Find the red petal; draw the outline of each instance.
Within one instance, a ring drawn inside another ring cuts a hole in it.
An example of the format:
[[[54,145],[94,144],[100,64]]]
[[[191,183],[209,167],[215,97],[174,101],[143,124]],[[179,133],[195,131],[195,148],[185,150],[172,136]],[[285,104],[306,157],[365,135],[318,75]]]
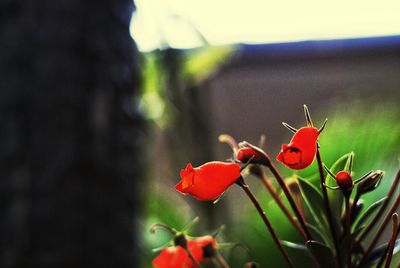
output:
[[[181,193],[186,195],[188,193],[182,189],[182,182],[179,182],[179,183],[175,185],[175,189]]]

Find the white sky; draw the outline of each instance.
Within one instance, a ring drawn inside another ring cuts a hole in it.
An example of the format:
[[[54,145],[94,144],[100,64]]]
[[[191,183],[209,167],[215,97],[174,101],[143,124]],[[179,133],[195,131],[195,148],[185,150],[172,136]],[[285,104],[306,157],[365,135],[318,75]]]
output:
[[[202,43],[199,33],[210,43],[215,45],[233,43],[269,43],[308,40],[393,35],[400,35],[400,0],[337,0],[333,1],[315,0],[209,0],[135,0],[137,11],[132,21],[131,32],[141,51],[147,51],[166,46],[181,48],[199,47]]]

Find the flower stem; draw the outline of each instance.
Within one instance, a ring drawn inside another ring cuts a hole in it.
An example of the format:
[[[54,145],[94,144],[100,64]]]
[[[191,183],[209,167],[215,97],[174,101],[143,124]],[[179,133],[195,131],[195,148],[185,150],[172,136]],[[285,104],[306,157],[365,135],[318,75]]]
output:
[[[236,183],[242,188],[250,199],[257,210],[259,214],[263,220],[266,226],[278,248],[280,252],[284,258],[286,262],[289,267],[294,268],[293,264],[290,259],[286,252],[282,246],[278,237],[273,227],[267,217],[266,214],[261,207],[258,201],[247,185],[242,177],[238,179]]]
[[[389,268],[392,259],[394,247],[395,247],[396,240],[399,233],[398,217],[397,213],[394,213],[392,217],[393,223],[393,225],[392,236],[388,246],[388,253],[386,259],[385,268]]]
[[[282,201],[278,194],[271,184],[267,178],[267,177],[261,167],[257,166],[260,170],[259,175],[260,178],[269,192],[280,208],[294,227],[305,240],[307,240],[307,238],[304,232],[299,224],[294,219],[292,215],[288,209]]]
[[[392,235],[390,240],[378,263],[376,267],[379,268],[381,268],[386,258],[386,265],[390,265],[391,260],[391,256],[389,254],[393,255],[393,251],[394,247],[397,237],[399,233],[399,225],[397,225],[398,220],[398,216],[397,213],[396,213],[392,215]],[[392,250],[392,253],[389,252],[391,252]]]
[[[324,170],[320,153],[319,148],[317,145],[316,157],[318,165],[319,175],[320,179],[321,187],[325,209],[326,214],[328,219],[329,227],[334,244],[339,264],[341,263],[341,255],[339,245],[337,239],[336,229],[334,225],[333,220],[332,213],[330,205],[327,191],[324,185],[325,181]]]
[[[221,268],[230,268],[230,267],[223,257],[217,252],[215,252],[215,256],[214,257],[217,262]]]
[[[352,265],[351,260],[351,255],[352,257],[351,250],[352,245],[351,236],[351,228],[350,219],[351,215],[350,202],[350,194],[346,194],[345,199],[345,211],[346,215],[345,216],[345,237],[349,238],[348,239],[347,244],[347,267],[350,268],[351,268]]]
[[[301,226],[306,236],[307,241],[308,240],[312,240],[312,237],[298,208],[292,196],[291,195],[289,190],[282,177],[272,162],[273,161],[269,161],[268,165],[267,165],[269,169],[270,169],[274,176],[277,180],[285,195],[295,215],[300,223]]]
[[[387,196],[388,197],[384,202],[377,213],[373,219],[361,234],[359,238],[356,243],[360,243],[366,238],[369,233],[376,225],[378,221],[379,221],[390,202],[390,201],[393,196],[398,185],[400,181],[400,170],[399,170],[396,175],[394,181],[391,186],[391,187]]]
[[[390,220],[392,216],[393,213],[395,213],[397,208],[400,203],[400,195],[398,195],[389,212],[385,218],[383,222],[377,232],[370,245],[366,251],[364,253],[358,265],[358,267],[362,267],[362,266],[366,259],[369,254],[375,246],[384,231],[386,226]]]

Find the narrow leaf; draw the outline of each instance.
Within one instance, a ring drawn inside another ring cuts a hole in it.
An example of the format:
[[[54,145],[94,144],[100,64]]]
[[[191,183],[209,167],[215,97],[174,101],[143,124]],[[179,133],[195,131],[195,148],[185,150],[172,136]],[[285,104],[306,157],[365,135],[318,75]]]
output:
[[[284,240],[280,240],[281,244],[286,247],[299,250],[308,251],[307,247],[305,245],[291,242],[289,241]]]
[[[369,218],[370,217],[379,209],[382,204],[387,198],[388,197],[385,197],[377,201],[368,207],[365,212],[361,215],[359,219],[355,224],[353,228],[353,230],[357,230],[360,226],[364,225]]]
[[[312,184],[306,180],[302,178],[298,177],[298,179],[300,186],[302,190],[301,192],[302,196],[305,201],[307,206],[309,206],[310,212],[313,218],[308,221],[313,220],[313,222],[317,223],[321,228],[327,228],[324,213],[323,199],[319,189]]]
[[[328,268],[335,268],[336,266],[336,261],[334,256],[330,248],[323,244],[319,242],[311,240],[310,240],[306,242],[306,246],[309,250],[311,254],[321,267]]]

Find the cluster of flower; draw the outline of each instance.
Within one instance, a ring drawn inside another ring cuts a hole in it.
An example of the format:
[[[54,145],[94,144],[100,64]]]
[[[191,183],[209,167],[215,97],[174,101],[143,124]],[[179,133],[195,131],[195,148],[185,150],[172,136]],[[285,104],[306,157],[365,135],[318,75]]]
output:
[[[327,121],[318,129],[314,127],[307,106],[303,105],[307,126],[297,129],[285,123],[282,124],[295,134],[288,144],[283,144],[279,153],[275,159],[292,170],[299,170],[309,167],[317,159],[319,175],[321,182],[321,190],[315,190],[325,208],[323,220],[325,220],[329,230],[331,234],[330,241],[325,238],[317,240],[309,229],[310,225],[293,197],[294,192],[287,184],[280,174],[269,156],[264,150],[245,141],[238,143],[231,137],[227,135],[220,135],[220,141],[228,143],[233,148],[233,156],[231,162],[212,161],[195,168],[189,163],[180,173],[181,180],[175,187],[177,191],[185,195],[189,195],[200,201],[218,201],[225,191],[234,184],[240,186],[245,192],[259,213],[281,254],[289,267],[294,267],[281,241],[255,196],[250,190],[242,175],[242,171],[250,165],[250,173],[262,179],[267,188],[292,225],[304,239],[306,245],[301,245],[312,255],[315,265],[322,267],[326,264],[337,265],[341,267],[360,267],[366,264],[377,241],[388,222],[392,219],[394,228],[393,237],[384,252],[378,253],[381,265],[386,258],[386,265],[390,264],[394,246],[400,227],[397,223],[398,217],[395,211],[400,202],[400,198],[397,199],[387,215],[372,243],[366,251],[360,244],[374,226],[363,226],[355,231],[357,225],[355,219],[359,216],[361,209],[358,201],[361,196],[377,188],[384,174],[382,171],[371,171],[355,181],[352,176],[353,153],[349,154],[342,169],[333,171],[324,165],[320,156],[318,140],[319,136],[324,129]],[[218,253],[218,244],[213,237],[207,236],[194,239],[186,239],[183,234],[175,232],[175,243],[173,247],[164,248],[158,256],[153,260],[153,266],[157,268],[182,268],[201,267],[202,263],[214,258],[221,267],[229,267]],[[339,216],[333,215],[331,209],[332,203],[328,195],[327,189],[341,191],[345,209],[341,219],[341,202],[339,208]],[[276,179],[290,205],[292,212],[284,204],[266,178],[262,167],[268,168]],[[393,184],[387,199],[371,206],[371,210],[382,206],[371,224],[376,223],[380,218],[388,204],[399,181],[399,172]],[[336,181],[336,186],[328,185],[324,171]],[[348,253],[342,254],[341,243],[346,249]],[[351,201],[351,197],[356,184],[357,189]],[[335,249],[330,249],[327,244],[334,245]],[[368,216],[373,213],[364,212]],[[319,252],[326,252],[322,256]],[[342,227],[337,228],[341,223]]]

